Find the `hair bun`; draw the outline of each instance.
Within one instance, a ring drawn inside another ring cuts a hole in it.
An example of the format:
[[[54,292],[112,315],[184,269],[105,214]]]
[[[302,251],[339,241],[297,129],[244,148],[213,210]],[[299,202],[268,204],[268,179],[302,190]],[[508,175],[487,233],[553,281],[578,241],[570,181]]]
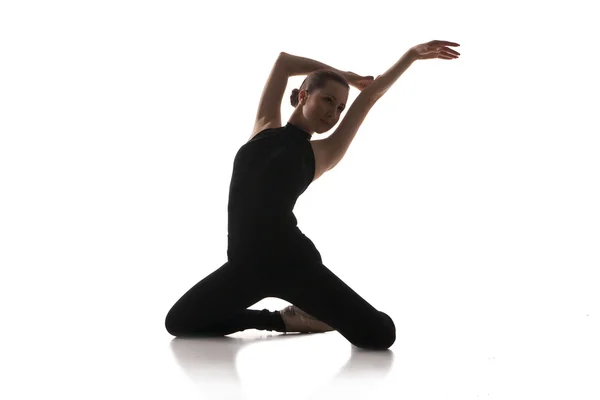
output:
[[[292,106],[295,107],[299,104],[299,90],[295,88],[295,89],[292,90],[290,97],[290,101]]]

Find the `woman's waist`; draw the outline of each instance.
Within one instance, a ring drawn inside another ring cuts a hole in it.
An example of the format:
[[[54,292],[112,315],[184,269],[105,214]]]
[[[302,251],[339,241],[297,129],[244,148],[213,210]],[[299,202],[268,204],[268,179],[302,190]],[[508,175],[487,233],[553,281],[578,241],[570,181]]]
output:
[[[230,232],[228,235],[228,248],[227,252],[230,259],[240,259],[244,260],[253,259],[261,260],[265,259],[278,260],[316,261],[321,262],[321,256],[313,242],[296,227],[294,229],[284,230],[277,232],[272,231],[268,232],[256,232],[253,234],[243,234]]]
[[[256,213],[245,213],[245,215],[235,215],[229,212],[228,223],[228,233],[236,235],[268,235],[282,233],[298,232],[297,224],[297,220],[292,212],[275,215],[263,215]]]
[[[257,225],[239,226],[230,226],[228,233],[229,242],[262,242],[266,240],[283,240],[288,239],[292,240],[305,237],[298,227],[296,226],[281,224],[283,225],[277,225],[261,226]]]

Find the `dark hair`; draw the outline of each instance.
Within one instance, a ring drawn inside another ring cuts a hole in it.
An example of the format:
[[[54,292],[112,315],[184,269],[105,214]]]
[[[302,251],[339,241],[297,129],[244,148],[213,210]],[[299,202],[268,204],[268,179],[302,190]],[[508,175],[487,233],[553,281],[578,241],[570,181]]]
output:
[[[321,89],[325,87],[329,81],[333,81],[341,83],[348,89],[350,88],[346,79],[339,74],[331,70],[323,69],[312,72],[306,77],[299,89],[293,89],[290,97],[291,105],[295,108],[299,103],[299,92],[303,89],[310,93],[317,89]]]

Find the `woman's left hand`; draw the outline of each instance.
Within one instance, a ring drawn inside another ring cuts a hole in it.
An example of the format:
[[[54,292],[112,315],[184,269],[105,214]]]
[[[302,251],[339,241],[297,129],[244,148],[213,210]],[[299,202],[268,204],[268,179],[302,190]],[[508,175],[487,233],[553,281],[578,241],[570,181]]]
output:
[[[350,71],[346,71],[344,74],[344,78],[347,80],[350,85],[361,91],[372,83],[374,80],[373,76],[362,76]]]

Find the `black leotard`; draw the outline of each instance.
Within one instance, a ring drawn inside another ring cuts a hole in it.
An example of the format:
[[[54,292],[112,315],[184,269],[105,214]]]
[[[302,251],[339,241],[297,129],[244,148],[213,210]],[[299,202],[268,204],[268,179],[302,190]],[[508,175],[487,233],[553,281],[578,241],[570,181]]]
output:
[[[333,328],[355,346],[367,349],[387,349],[394,343],[396,336],[395,324],[390,316],[376,309],[325,266],[316,247],[298,228],[293,209],[298,198],[312,182],[315,172],[315,159],[308,133],[289,123],[284,127],[263,130],[241,147],[235,156],[228,207],[228,261],[193,286],[176,302],[167,315],[165,325],[168,332],[176,336],[221,336],[248,329],[254,329],[287,332],[287,327],[279,311],[257,310],[247,308],[267,297],[274,297],[289,302]]]
[[[235,156],[229,192],[228,213],[228,260],[234,262],[246,262],[253,261],[268,262],[320,260],[320,255],[312,242],[298,228],[293,209],[299,196],[306,190],[314,178],[315,170],[315,159],[310,140],[310,134],[298,127],[288,122],[285,127],[266,129],[257,134],[248,142],[241,147]]]

